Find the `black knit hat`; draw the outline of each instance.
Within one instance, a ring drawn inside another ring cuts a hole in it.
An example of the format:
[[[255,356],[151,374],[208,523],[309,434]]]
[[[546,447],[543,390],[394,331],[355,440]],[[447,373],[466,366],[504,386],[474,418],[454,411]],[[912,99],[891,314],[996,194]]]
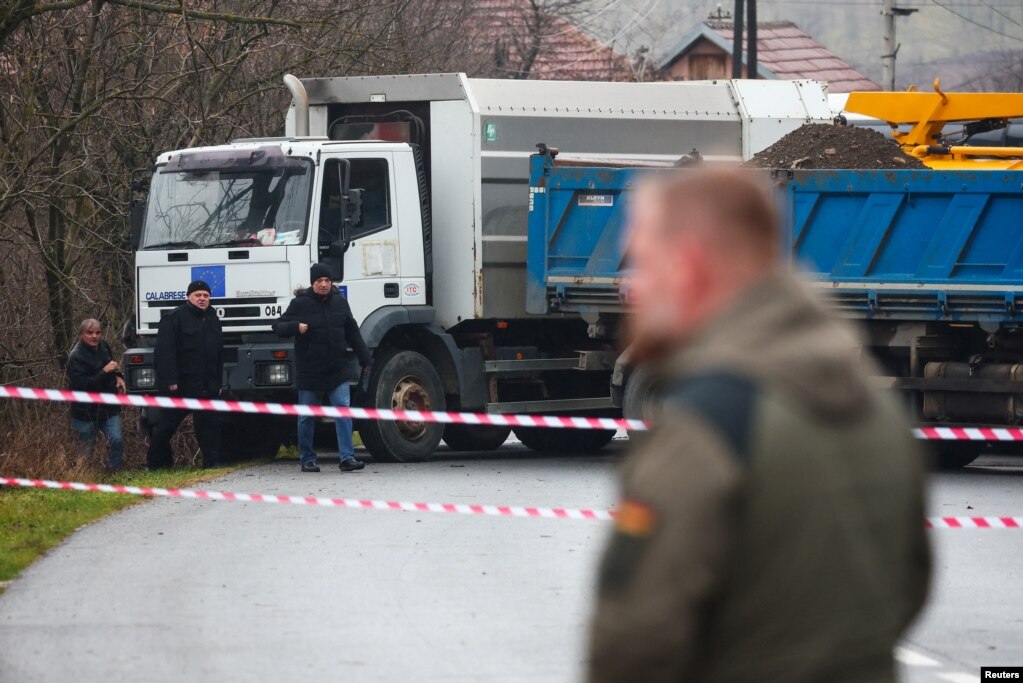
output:
[[[310,273],[310,284],[315,283],[317,279],[324,278],[333,279],[331,271],[327,266],[319,263],[315,263],[311,266]]]
[[[211,288],[209,284],[202,280],[196,280],[191,282],[188,286],[187,290],[187,294],[190,295],[194,292],[202,290],[207,292],[207,293],[211,294]]]

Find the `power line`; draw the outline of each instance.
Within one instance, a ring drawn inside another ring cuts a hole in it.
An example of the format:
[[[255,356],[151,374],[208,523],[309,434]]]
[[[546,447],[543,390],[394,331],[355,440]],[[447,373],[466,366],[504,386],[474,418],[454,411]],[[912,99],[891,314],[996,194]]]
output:
[[[994,6],[986,3],[989,8],[993,11],[1006,19],[1012,23],[1018,26],[1023,26],[1020,22],[1016,21],[1015,19],[1004,13],[999,10]]]
[[[973,20],[965,15],[958,12],[946,5],[941,4],[938,0],[931,0],[935,5],[944,9],[973,25],[993,33],[1021,42],[1023,42],[1023,37],[1016,36],[1003,32],[991,27]]]

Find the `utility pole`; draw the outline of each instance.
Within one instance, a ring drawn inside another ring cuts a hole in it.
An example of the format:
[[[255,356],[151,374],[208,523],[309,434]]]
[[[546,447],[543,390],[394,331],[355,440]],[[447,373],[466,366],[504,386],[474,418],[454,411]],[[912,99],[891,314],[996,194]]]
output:
[[[732,67],[732,79],[740,79],[743,77],[742,68],[743,44],[743,20],[745,12],[744,0],[735,0],[733,18],[733,44]]]
[[[747,4],[747,78],[754,79],[758,79],[758,49],[757,45],[758,37],[757,0],[746,0]]]
[[[907,16],[919,10],[915,8],[899,8],[894,5],[894,0],[883,0],[883,7],[882,12],[884,24],[882,64],[883,71],[882,86],[885,91],[895,91],[895,66],[897,55],[900,45],[896,41],[895,16]]]
[[[882,88],[887,91],[895,91],[895,62],[897,50],[896,44],[895,27],[894,0],[884,0],[883,11],[884,28],[883,43],[884,51],[882,55]]]

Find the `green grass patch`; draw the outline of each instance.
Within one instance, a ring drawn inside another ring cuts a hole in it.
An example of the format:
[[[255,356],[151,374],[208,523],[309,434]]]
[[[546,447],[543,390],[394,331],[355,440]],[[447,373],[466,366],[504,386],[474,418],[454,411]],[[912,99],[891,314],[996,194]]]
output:
[[[110,494],[59,490],[0,487],[0,582],[10,581],[40,556],[82,526],[117,511],[145,501],[144,497],[122,494]],[[193,468],[148,472],[126,472],[104,477],[103,483],[170,488],[187,487],[199,482],[211,479],[252,464],[242,463],[225,467],[206,469]]]

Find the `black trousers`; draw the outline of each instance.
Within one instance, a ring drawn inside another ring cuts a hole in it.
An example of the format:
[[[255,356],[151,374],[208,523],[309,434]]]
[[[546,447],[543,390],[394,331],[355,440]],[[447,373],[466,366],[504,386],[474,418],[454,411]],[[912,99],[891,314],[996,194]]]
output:
[[[192,412],[196,436],[203,458],[203,467],[213,467],[222,463],[221,419],[218,413],[210,411],[194,411],[171,409],[160,409],[159,418],[153,429],[147,454],[147,464],[149,469],[167,468],[173,466],[173,455],[170,441],[187,415]]]

